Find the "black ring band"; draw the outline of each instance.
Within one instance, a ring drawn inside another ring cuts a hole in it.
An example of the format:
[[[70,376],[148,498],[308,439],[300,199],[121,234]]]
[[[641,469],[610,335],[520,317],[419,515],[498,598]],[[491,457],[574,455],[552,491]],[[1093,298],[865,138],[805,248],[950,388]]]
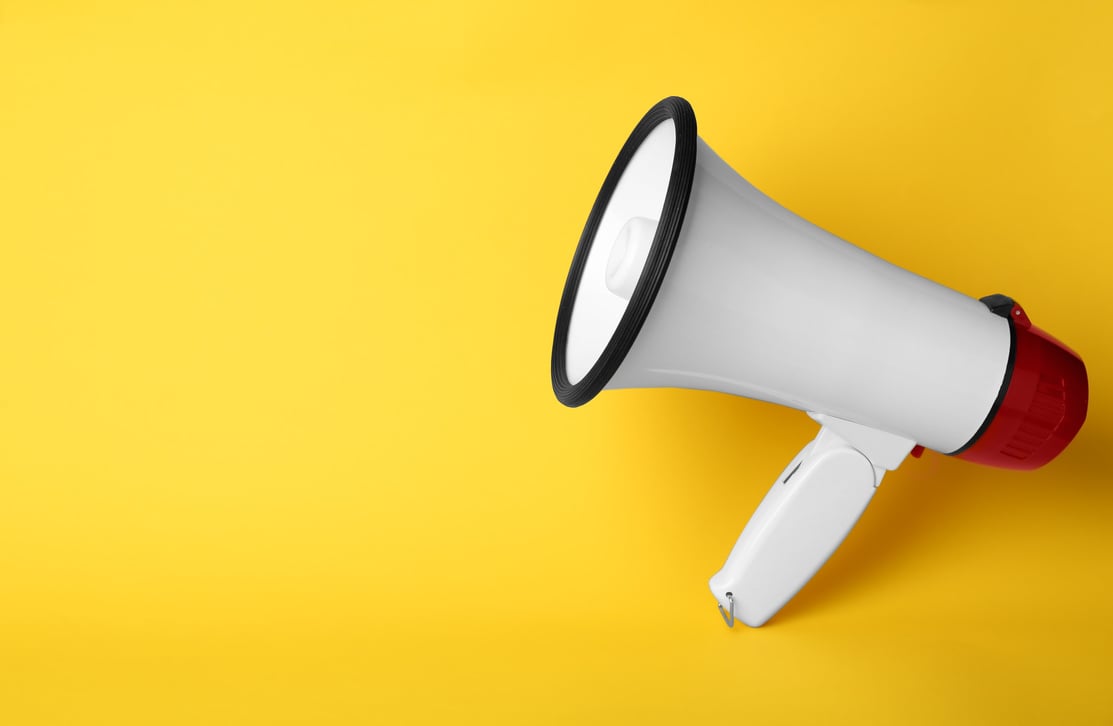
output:
[[[998,393],[985,418],[980,426],[971,438],[959,448],[946,454],[950,456],[959,455],[974,445],[986,431],[995,418],[1004,400],[1011,382],[1016,359],[1017,335],[1014,322],[1011,315],[1013,300],[1003,295],[998,294],[981,298],[980,301],[996,314],[1004,318],[1008,323],[1010,338],[1010,347],[1005,370]]]

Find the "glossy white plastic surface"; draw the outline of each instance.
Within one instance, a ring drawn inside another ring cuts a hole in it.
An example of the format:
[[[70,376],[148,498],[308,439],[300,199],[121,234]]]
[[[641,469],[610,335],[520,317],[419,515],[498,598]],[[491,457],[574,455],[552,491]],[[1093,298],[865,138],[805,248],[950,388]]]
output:
[[[976,300],[893,265],[822,230],[778,205],[744,180],[699,139],[695,179],[681,233],[663,283],[636,341],[606,388],[673,387],[715,390],[821,413],[899,435],[948,454],[966,444],[984,421],[1002,383],[1010,347],[1008,323]],[[614,236],[631,216],[653,216],[639,213],[614,222]],[[579,299],[573,318],[589,314]],[[621,302],[600,282],[603,293]]]
[[[778,205],[731,169],[701,140],[697,140],[696,170],[685,216],[665,277],[635,341],[606,388],[678,387],[713,390],[772,402],[807,411],[823,426],[818,436],[793,460],[762,502],[710,586],[719,603],[748,625],[760,626],[786,603],[831,555],[863,512],[886,470],[895,469],[916,443],[949,454],[969,441],[986,418],[1002,383],[1011,346],[1008,323],[976,300],[893,265],[822,230]],[[610,340],[639,281],[661,213],[675,151],[675,124],[667,120],[652,131],[630,160],[603,215],[584,268],[571,315],[566,351],[566,367],[571,383],[582,381]]]
[[[896,468],[914,446],[913,441],[821,415],[816,417],[823,425],[818,435],[785,468],[748,522],[722,569],[710,580],[710,587],[721,607],[751,627],[761,626],[804,586],[843,541],[869,503],[886,470]]]

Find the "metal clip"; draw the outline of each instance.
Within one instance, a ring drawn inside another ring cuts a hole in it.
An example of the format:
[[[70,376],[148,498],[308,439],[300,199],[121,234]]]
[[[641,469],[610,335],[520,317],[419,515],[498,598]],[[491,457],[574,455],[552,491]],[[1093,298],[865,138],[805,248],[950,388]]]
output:
[[[733,628],[735,620],[734,613],[734,602],[732,592],[727,592],[726,597],[729,603],[729,618],[727,611],[725,611],[721,604],[717,604],[720,613],[724,621],[728,627]]]

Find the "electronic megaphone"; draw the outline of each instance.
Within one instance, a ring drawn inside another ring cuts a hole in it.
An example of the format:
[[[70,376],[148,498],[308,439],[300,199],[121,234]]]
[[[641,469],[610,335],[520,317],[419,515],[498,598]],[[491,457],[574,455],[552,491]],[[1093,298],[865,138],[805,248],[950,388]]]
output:
[[[694,111],[684,98],[670,97],[655,105],[640,121],[619,153],[588,216],[563,291],[554,336],[551,371],[554,393],[565,406],[581,406],[605,388],[671,387],[714,390],[805,410],[821,428],[777,478],[709,585],[728,626],[737,618],[753,628],[764,624],[812,577],[852,529],[886,473],[927,448],[991,466],[1033,470],[1057,456],[1081,429],[1087,411],[1088,385],[1085,367],[1076,353],[1031,323],[1023,308],[1002,294],[976,300],[886,262],[830,234],[781,207],[737,174],[698,136]]]

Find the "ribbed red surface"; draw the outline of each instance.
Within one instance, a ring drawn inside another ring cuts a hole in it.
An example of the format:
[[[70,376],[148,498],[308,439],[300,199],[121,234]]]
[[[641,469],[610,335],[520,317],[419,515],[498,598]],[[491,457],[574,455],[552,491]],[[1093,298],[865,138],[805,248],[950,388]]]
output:
[[[1084,423],[1088,402],[1088,382],[1084,364],[1075,352],[1045,332],[1033,326],[1017,305],[1013,321],[1016,337],[1015,359],[1011,379],[1003,401],[987,429],[975,443],[957,457],[992,466],[1016,469],[1034,469],[1054,459],[1070,442]]]

